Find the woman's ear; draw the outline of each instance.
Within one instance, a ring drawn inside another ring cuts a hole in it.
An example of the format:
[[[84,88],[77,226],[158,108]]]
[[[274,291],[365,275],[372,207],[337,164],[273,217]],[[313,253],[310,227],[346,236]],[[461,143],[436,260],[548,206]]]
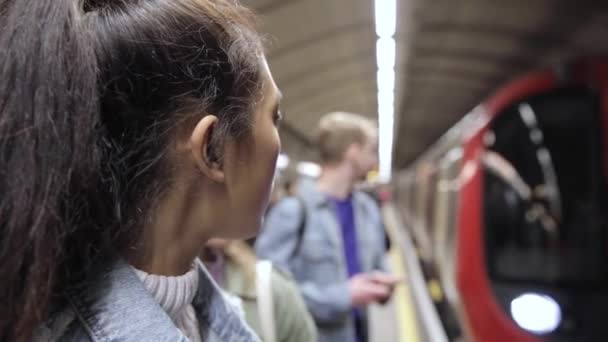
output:
[[[190,149],[195,163],[201,172],[214,181],[219,182],[223,182],[225,179],[225,174],[218,153],[217,146],[211,145],[214,141],[213,137],[217,130],[218,118],[213,115],[207,115],[199,120],[194,128],[190,137]]]

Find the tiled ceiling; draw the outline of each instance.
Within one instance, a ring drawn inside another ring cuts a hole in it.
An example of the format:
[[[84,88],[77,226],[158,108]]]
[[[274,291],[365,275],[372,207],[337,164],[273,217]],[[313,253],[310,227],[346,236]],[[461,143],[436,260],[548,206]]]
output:
[[[542,65],[551,65],[570,56],[585,54],[600,54],[608,52],[608,1],[558,0],[398,0],[396,83],[396,138],[394,152],[395,168],[404,167],[466,113],[502,84],[517,75]],[[312,141],[315,125],[321,115],[330,111],[341,110],[360,113],[376,119],[377,107],[374,7],[374,0],[243,0],[244,4],[254,9],[261,16],[262,28],[269,40],[267,56],[275,79],[284,94],[283,110],[287,116],[282,131],[283,148],[288,154],[299,159],[314,159]]]

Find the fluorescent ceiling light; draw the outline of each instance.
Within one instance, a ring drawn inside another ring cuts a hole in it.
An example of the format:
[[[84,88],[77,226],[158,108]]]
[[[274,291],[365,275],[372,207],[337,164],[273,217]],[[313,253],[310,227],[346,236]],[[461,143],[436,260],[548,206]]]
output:
[[[377,85],[379,93],[382,92],[393,92],[395,85],[395,73],[394,69],[379,69],[377,72]]]
[[[393,89],[380,89],[380,91],[378,91],[378,106],[379,110],[383,108],[388,107],[394,108],[394,93]]]
[[[390,181],[392,168],[392,155],[394,134],[393,133],[394,126],[395,104],[394,87],[395,89],[395,72],[393,68],[387,68],[377,70],[378,94],[378,110],[379,132],[379,140],[378,149],[379,165],[378,182],[386,183]]]
[[[386,37],[382,37],[377,40],[376,48],[376,52],[377,64],[379,70],[386,69],[392,69],[395,67],[396,45],[394,38]]]
[[[387,119],[379,121],[379,145],[382,145],[379,152],[382,156],[382,154],[389,155],[390,149],[386,148],[391,146],[392,144],[393,130],[393,126],[394,122],[393,122],[392,118],[387,118]],[[393,113],[386,113],[388,117],[388,115]]]
[[[394,37],[396,30],[396,0],[375,0],[375,16],[376,32],[379,38],[376,44],[376,54],[378,70],[377,75],[378,101],[379,141],[378,145],[379,167],[378,179],[381,183],[390,181],[392,166],[392,160],[393,138],[395,107],[394,103],[396,51],[396,43]]]
[[[394,123],[394,106],[391,98],[390,101],[379,101],[379,143],[378,147],[379,159],[379,169],[378,180],[381,182],[387,182],[391,179],[392,163],[393,135]],[[381,97],[379,92],[379,98]]]
[[[375,14],[376,32],[379,37],[390,37],[394,35],[396,31],[396,0],[375,0]]]
[[[385,141],[390,139],[391,141],[383,143],[383,139],[381,137],[379,146],[381,146],[379,149],[380,152],[379,157],[380,162],[379,165],[378,177],[378,181],[382,183],[388,183],[390,180],[392,175],[392,133],[390,136],[386,136]]]
[[[319,177],[321,173],[321,168],[318,164],[311,162],[299,162],[297,166],[297,171],[302,175],[315,178]]]
[[[284,154],[279,154],[278,159],[277,157],[276,167],[277,169],[282,170],[286,168],[289,164],[290,160],[288,156]]]

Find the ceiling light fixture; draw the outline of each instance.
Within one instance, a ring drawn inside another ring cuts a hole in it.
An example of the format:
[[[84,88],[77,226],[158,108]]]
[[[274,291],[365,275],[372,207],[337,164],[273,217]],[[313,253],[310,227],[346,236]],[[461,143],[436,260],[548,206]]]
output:
[[[378,181],[386,183],[390,181],[392,168],[392,160],[395,108],[394,103],[395,81],[396,45],[394,37],[396,30],[396,0],[375,0],[375,19],[376,33],[378,37],[376,45],[376,56],[378,69],[377,73],[378,103],[379,141],[378,147],[379,165]]]

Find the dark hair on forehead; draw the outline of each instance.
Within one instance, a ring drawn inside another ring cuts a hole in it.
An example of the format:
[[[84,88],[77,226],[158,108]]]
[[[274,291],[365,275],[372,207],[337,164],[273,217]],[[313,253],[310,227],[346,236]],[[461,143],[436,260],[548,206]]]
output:
[[[253,14],[234,0],[39,0],[33,1],[7,0],[0,3],[0,273],[4,275],[0,287],[0,339],[26,339],[46,316],[49,299],[63,290],[67,284],[88,276],[94,260],[105,260],[129,247],[141,228],[142,220],[166,185],[163,181],[172,173],[167,155],[175,130],[182,124],[212,113],[219,118],[211,139],[210,155],[221,161],[222,145],[227,138],[240,140],[249,138],[252,111],[260,96],[263,80],[262,63],[263,48]]]

